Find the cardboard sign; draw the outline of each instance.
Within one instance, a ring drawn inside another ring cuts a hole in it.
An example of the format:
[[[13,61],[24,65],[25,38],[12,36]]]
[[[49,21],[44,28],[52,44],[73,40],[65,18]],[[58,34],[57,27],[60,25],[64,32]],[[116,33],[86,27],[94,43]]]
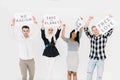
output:
[[[28,13],[17,13],[19,14],[15,14],[16,25],[17,24],[32,24],[33,22],[33,20],[32,15],[31,15]]]
[[[114,27],[116,24],[116,23],[113,19],[108,16],[108,17],[105,18],[99,22],[96,26],[102,35],[103,34],[104,34]]]
[[[58,16],[52,15],[45,15],[44,18],[44,26],[47,27],[59,27],[60,25],[60,18],[59,20]]]
[[[84,25],[83,19],[80,17],[79,17],[76,22],[75,25],[75,29],[78,30]]]

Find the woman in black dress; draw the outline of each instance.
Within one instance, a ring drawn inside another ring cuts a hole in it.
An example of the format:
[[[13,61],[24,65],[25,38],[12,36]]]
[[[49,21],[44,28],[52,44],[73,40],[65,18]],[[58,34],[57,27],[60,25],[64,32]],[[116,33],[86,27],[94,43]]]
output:
[[[61,25],[57,30],[57,31],[55,35],[53,35],[53,30],[54,30],[51,26],[48,30],[48,35],[46,38],[44,24],[43,25],[44,21],[43,20],[42,23],[41,35],[45,45],[45,49],[44,50],[43,55],[50,58],[55,57],[59,55],[59,53],[55,45],[57,40],[59,37],[61,30]]]
[[[56,33],[55,34],[54,36],[53,31],[54,29],[52,27],[48,28],[47,35],[45,33],[44,20],[42,22],[41,35],[42,38],[44,42],[45,46],[45,48],[43,52],[43,56],[45,56],[49,61],[49,66],[48,73],[46,79],[47,77],[47,80],[50,78],[51,71],[53,67],[55,60],[58,55],[60,55],[58,50],[57,49],[55,45],[56,45],[56,42],[59,37],[61,31],[61,27],[62,23],[60,21],[60,27],[58,28]]]

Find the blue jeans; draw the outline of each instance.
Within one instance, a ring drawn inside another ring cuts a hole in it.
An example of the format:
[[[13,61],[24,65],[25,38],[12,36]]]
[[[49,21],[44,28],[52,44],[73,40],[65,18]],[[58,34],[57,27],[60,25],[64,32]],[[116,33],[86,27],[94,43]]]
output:
[[[92,80],[93,73],[96,66],[97,66],[97,80],[102,80],[102,77],[104,69],[104,60],[96,60],[90,59],[88,64],[87,75],[87,80]]]

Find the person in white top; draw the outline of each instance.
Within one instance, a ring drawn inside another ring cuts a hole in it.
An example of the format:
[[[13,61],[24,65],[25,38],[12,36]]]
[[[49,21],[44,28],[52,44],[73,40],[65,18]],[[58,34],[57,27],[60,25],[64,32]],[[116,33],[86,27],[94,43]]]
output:
[[[19,44],[19,58],[23,60],[33,59],[34,58],[34,54],[32,48],[32,38],[31,40],[30,36],[28,36],[29,31],[29,27],[27,26],[23,26],[22,29],[23,27],[22,31],[24,35],[24,37],[23,35],[19,41],[18,40]]]
[[[29,80],[33,80],[34,79],[35,67],[34,54],[32,48],[32,40],[30,34],[29,36],[30,30],[29,26],[25,25],[23,26],[22,27],[22,36],[19,36],[18,45],[19,43],[19,58],[20,60],[19,61],[20,69],[22,77],[22,80],[27,80],[27,70],[29,73]],[[13,19],[12,24],[13,27],[15,24],[15,19]]]

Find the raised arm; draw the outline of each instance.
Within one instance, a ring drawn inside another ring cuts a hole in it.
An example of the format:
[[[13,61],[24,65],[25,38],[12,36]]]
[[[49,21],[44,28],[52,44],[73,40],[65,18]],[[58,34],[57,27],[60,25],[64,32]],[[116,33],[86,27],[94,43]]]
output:
[[[62,34],[61,37],[64,38],[65,38],[65,32],[66,26],[67,25],[63,24]]]
[[[63,24],[62,35],[61,34],[62,39],[66,42],[68,42],[69,38],[66,38],[65,36],[65,32],[66,26],[67,25]]]
[[[83,27],[81,27],[79,31],[79,40],[81,38],[82,34]]]
[[[41,34],[42,39],[45,40],[46,39],[45,32],[44,21],[43,19],[42,22]]]
[[[11,27],[12,33],[12,34],[15,40],[20,41],[22,40],[22,35],[20,33],[19,35],[15,28],[16,27],[18,27],[14,25],[16,25],[16,21],[14,17],[11,22],[11,25],[12,29]]]
[[[88,20],[86,21],[88,22],[86,22],[84,27],[87,28],[94,17],[93,16],[89,16]]]
[[[92,37],[92,33],[91,35],[90,31],[88,27],[90,23],[93,18],[94,17],[90,16],[89,17],[86,23],[85,22],[84,30],[88,38],[91,38]]]
[[[16,20],[15,22],[15,18],[13,18],[12,21],[11,26],[15,26]]]
[[[36,25],[37,23],[35,16],[32,16],[33,21]]]
[[[55,35],[56,41],[58,39],[60,34],[62,25],[62,21],[60,19],[60,24],[59,28],[58,28],[56,33]]]

